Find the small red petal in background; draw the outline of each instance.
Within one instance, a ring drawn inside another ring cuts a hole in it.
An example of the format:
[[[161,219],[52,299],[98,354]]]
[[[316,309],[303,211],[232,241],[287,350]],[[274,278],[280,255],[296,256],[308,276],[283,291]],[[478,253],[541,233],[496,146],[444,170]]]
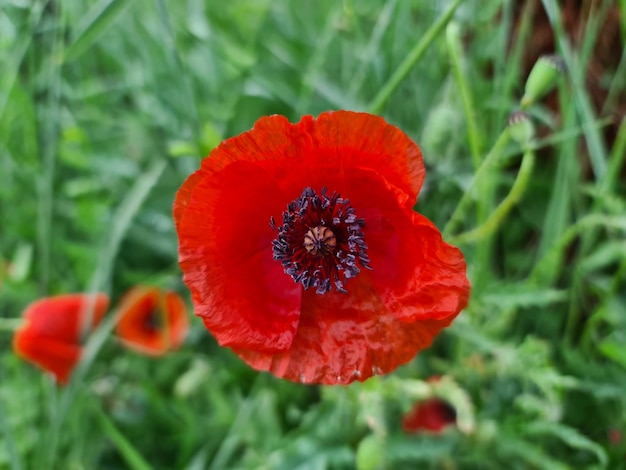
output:
[[[72,371],[79,360],[82,352],[81,341],[82,331],[89,332],[96,327],[106,312],[109,302],[108,296],[100,293],[93,296],[86,294],[69,294],[41,299],[29,305],[24,312],[24,325],[14,334],[13,347],[16,353],[28,361],[53,374],[61,385],[68,381]]]
[[[623,437],[622,431],[616,428],[611,428],[608,433],[609,441],[613,446],[618,446],[621,444]]]
[[[136,286],[123,297],[118,307],[120,318],[116,326],[116,333],[124,345],[131,349],[140,353],[152,356],[159,356],[179,347],[184,341],[188,331],[187,309],[183,300],[177,293],[170,291],[164,291],[156,287]]]
[[[416,403],[412,410],[404,416],[402,426],[403,430],[408,433],[429,432],[436,434],[442,432],[447,426],[456,424],[456,414],[454,408],[446,402],[437,398],[432,398],[428,400]]]

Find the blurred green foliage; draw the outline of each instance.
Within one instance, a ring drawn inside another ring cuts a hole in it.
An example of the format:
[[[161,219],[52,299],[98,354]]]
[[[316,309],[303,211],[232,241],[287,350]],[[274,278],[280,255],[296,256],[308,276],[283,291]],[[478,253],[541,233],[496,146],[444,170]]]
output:
[[[110,338],[82,376],[64,390],[11,353],[11,328],[0,330],[0,469],[148,468],[173,469],[509,468],[513,469],[624,468],[626,451],[626,189],[624,184],[625,122],[614,140],[604,141],[602,131],[607,124],[590,106],[584,67],[612,1],[597,2],[577,47],[569,45],[555,1],[543,0],[572,78],[560,84],[556,108],[539,101],[527,110],[544,131],[532,145],[540,158],[522,200],[492,233],[463,245],[474,290],[469,307],[430,349],[391,376],[345,387],[321,388],[288,383],[250,370],[228,351],[220,349],[197,320],[185,347],[159,360],[132,355]],[[365,110],[425,32],[453,2],[416,0],[312,1],[218,0],[0,0],[0,323],[16,319],[31,300],[50,294],[91,290],[109,291],[114,300],[134,284],[148,282],[185,292],[177,262],[177,243],[170,212],[176,188],[221,139],[249,129],[261,115],[280,113],[293,120],[329,109]],[[520,60],[530,42],[531,2],[464,0],[454,15],[456,37],[464,38],[462,49],[439,34],[385,105],[383,115],[421,144],[429,172],[417,208],[442,228],[473,181],[479,162],[497,140],[525,89]],[[509,141],[477,185],[459,222],[464,231],[480,226],[512,187],[524,148]],[[403,434],[400,422],[414,402],[436,393],[457,407],[458,427],[439,436]],[[602,77],[613,101],[604,104],[610,110],[626,91],[623,53],[618,66]],[[447,376],[439,389],[422,381],[434,373]],[[624,2],[620,2],[622,47],[626,47]],[[514,35],[514,16],[520,20]]]

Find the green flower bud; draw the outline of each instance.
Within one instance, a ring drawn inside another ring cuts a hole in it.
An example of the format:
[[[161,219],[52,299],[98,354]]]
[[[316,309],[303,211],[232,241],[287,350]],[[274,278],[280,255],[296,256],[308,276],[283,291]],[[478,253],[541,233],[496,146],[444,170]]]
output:
[[[526,82],[524,95],[521,101],[522,108],[526,108],[553,89],[562,75],[566,72],[566,67],[562,57],[555,55],[544,55],[538,59],[530,73]]]
[[[534,127],[528,114],[522,111],[514,111],[509,115],[508,122],[508,130],[512,139],[522,145],[529,143],[534,136]]]
[[[358,470],[375,470],[383,467],[385,458],[385,445],[381,438],[374,435],[368,435],[359,444],[356,454],[356,466]]]

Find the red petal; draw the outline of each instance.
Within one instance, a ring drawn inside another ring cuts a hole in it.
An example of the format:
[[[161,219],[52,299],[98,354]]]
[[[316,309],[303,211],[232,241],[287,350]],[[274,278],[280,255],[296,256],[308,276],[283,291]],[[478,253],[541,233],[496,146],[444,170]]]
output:
[[[35,364],[41,368],[55,375],[57,382],[61,384],[66,384],[72,371],[80,359],[82,348],[76,344],[61,342],[49,337],[34,334],[25,329],[17,332],[14,338],[13,347],[18,354],[25,359]]]
[[[372,271],[362,270],[360,274],[346,283],[348,294],[331,293],[320,295],[307,291],[303,294],[301,317],[297,335],[289,351],[274,355],[245,348],[234,348],[235,352],[253,367],[291,380],[329,384],[363,380],[375,373],[387,373],[413,358],[418,351],[428,346],[441,329],[448,325],[466,304],[469,291],[462,254],[455,248],[445,244],[432,224],[419,215],[398,206],[393,188],[372,171],[355,169],[342,177],[323,174],[323,170],[312,169],[305,179],[316,188],[323,181],[349,199],[358,216],[365,219],[364,234],[371,260]],[[442,252],[450,258],[442,260]]]
[[[166,292],[163,300],[167,316],[168,324],[169,344],[171,348],[178,348],[184,341],[187,335],[189,328],[189,323],[187,313],[187,308],[182,298],[177,293],[169,291],[171,292]]]
[[[293,380],[326,383],[344,383],[391,371],[431,343],[433,337],[454,318],[466,304],[469,290],[462,253],[444,243],[434,225],[411,211],[425,173],[419,148],[401,131],[374,116],[349,112],[322,113],[316,120],[307,115],[295,126],[279,115],[260,119],[252,130],[222,143],[180,189],[173,208],[180,242],[180,262],[186,282],[192,292],[195,310],[222,345],[229,346],[253,367]],[[306,186],[319,192],[323,186],[349,199],[358,216],[366,219],[364,231],[373,270],[347,282],[348,295],[330,293],[322,296],[302,291],[272,258],[271,242],[277,234],[267,226],[271,215],[278,221],[287,204],[299,196]]]
[[[157,356],[179,347],[184,341],[188,328],[188,323],[185,304],[178,294],[171,292],[165,292],[153,287],[138,286],[130,290],[119,303],[120,318],[116,326],[116,333],[127,347],[143,354]],[[152,324],[155,314],[157,322],[161,320],[163,324],[156,327]]]
[[[30,334],[44,336],[68,343],[78,343],[83,329],[83,322],[89,319],[88,315],[92,315],[90,325],[85,326],[85,331],[90,331],[98,324],[108,308],[109,300],[105,294],[98,293],[93,296],[81,293],[79,294],[67,294],[41,299],[30,304],[24,312],[23,316],[27,322],[27,327]],[[91,306],[94,312],[88,311]]]
[[[416,321],[427,318],[452,319],[467,305],[470,287],[466,274],[466,266],[462,252],[458,249],[443,242],[440,232],[427,218],[413,211],[394,206],[392,194],[384,189],[384,181],[363,173],[361,184],[353,184],[354,189],[361,188],[351,193],[349,197],[358,214],[366,220],[364,232],[373,271],[373,284],[388,310],[404,321]]]
[[[16,353],[27,360],[52,373],[56,376],[58,382],[62,384],[66,383],[81,354],[80,339],[84,323],[91,323],[87,327],[87,331],[93,329],[100,321],[107,309],[109,300],[105,294],[97,294],[93,296],[85,294],[69,294],[39,300],[28,306],[23,315],[25,320],[24,325],[15,334],[13,346]]]
[[[317,190],[326,184],[330,192],[336,191],[349,200],[358,217],[365,219],[364,233],[373,272],[373,285],[388,310],[404,321],[415,321],[428,318],[442,319],[456,316],[467,304],[470,288],[466,273],[466,266],[462,252],[458,249],[443,242],[440,232],[430,221],[421,215],[398,205],[394,188],[378,174],[368,169],[353,169],[343,176],[328,174],[324,168],[311,168],[307,174],[292,178],[293,191],[305,181]],[[345,287],[350,291],[350,279]]]
[[[252,130],[225,141],[212,152],[209,158],[203,161],[203,168],[220,169],[235,161],[247,161],[260,163],[281,185],[290,179],[292,173],[306,174],[311,168],[326,168],[330,172],[339,176],[356,168],[369,168],[385,179],[396,189],[399,201],[408,208],[413,206],[423,182],[425,172],[421,152],[418,146],[399,129],[387,123],[380,117],[368,114],[348,111],[333,111],[320,114],[316,120],[311,116],[304,116],[298,124],[290,124],[284,116],[270,116],[259,119]],[[180,194],[181,204],[188,200],[186,189]],[[185,184],[192,186],[195,178]]]
[[[448,403],[436,398],[417,403],[409,413],[404,417],[402,427],[405,432],[414,433],[421,431],[429,431],[435,433],[439,433],[447,426],[456,422],[455,411]]]
[[[335,167],[344,169],[355,168],[367,168],[374,171],[392,185],[408,194],[407,207],[413,207],[425,176],[422,154],[419,147],[398,128],[386,123],[382,118],[368,114],[343,111],[322,113],[315,121],[302,119],[301,126],[309,129],[313,139],[313,145],[317,151],[316,155],[320,161],[331,161]]]
[[[267,370],[280,377],[305,383],[344,384],[357,380],[364,380],[375,374],[387,373],[412,359],[418,351],[429,346],[440,330],[449,324],[450,319],[428,320],[412,323],[402,322],[387,310],[374,290],[372,282],[373,272],[366,271],[350,281],[348,294],[331,292],[320,296],[309,290],[303,293],[301,318],[297,334],[290,349],[284,353],[269,354],[251,350],[233,349],[242,359],[257,370]]]
[[[287,202],[273,178],[257,165],[242,160],[220,169],[220,160],[210,157],[203,162],[203,167],[190,178],[179,191],[174,207],[179,238],[179,259],[186,284],[191,290],[196,314],[202,317],[206,326],[223,346],[243,347],[269,351],[281,351],[289,347],[296,332],[300,311],[300,289],[284,272],[281,264],[273,260],[271,244],[276,235],[269,225],[271,215],[281,214]]]

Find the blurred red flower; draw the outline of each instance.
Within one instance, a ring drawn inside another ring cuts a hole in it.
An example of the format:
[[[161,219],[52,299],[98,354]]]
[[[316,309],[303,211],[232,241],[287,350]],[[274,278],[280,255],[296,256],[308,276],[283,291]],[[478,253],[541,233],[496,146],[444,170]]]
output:
[[[196,312],[221,345],[229,347],[253,367],[290,380],[311,383],[347,383],[394,370],[430,344],[435,335],[450,323],[467,303],[469,288],[463,254],[456,248],[444,243],[435,225],[412,210],[425,175],[421,151],[402,131],[373,115],[344,111],[322,113],[317,119],[306,115],[295,125],[282,116],[261,117],[252,130],[222,142],[181,187],[174,202],[174,217],[179,238],[179,258],[185,281],[191,291]]]
[[[59,384],[67,384],[72,371],[80,359],[82,351],[81,341],[83,334],[90,332],[97,326],[108,308],[109,300],[105,294],[99,293],[93,296],[86,294],[81,293],[62,295],[41,299],[29,305],[23,313],[24,322],[16,332],[13,341],[13,347],[16,353],[28,361],[53,374]]]
[[[456,424],[456,411],[449,403],[437,398],[432,398],[427,400],[416,403],[410,412],[404,416],[402,426],[404,431],[408,433],[416,433],[424,431],[434,433],[441,433],[446,426]]]
[[[136,286],[124,295],[118,307],[120,318],[116,326],[116,333],[124,345],[133,350],[147,355],[158,356],[177,348],[184,342],[188,329],[187,309],[183,300],[177,293],[170,291],[164,291],[156,287]]]

